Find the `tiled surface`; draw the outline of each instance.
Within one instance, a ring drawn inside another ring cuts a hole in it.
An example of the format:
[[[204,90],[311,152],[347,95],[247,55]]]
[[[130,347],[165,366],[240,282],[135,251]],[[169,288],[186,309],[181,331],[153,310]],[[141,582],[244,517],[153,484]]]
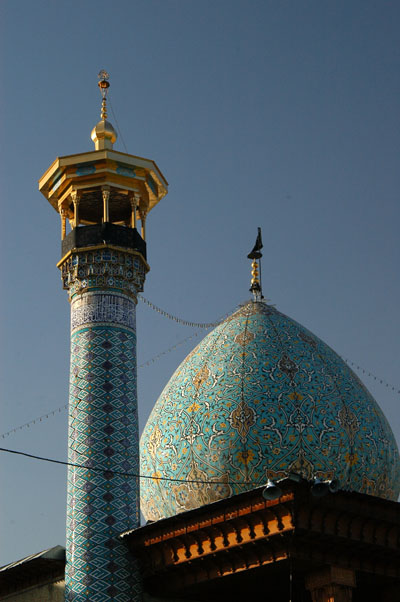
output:
[[[68,468],[67,533],[66,600],[98,602],[115,601],[124,602],[140,600],[140,585],[137,572],[132,576],[132,563],[125,548],[116,538],[120,533],[139,524],[138,507],[139,484],[137,479],[125,475],[139,473],[136,374],[135,301],[123,295],[98,291],[84,294],[72,300],[72,315],[69,434],[69,462],[85,466]]]
[[[101,249],[89,250],[75,250],[63,263],[61,267],[61,275],[64,288],[68,290],[71,299],[76,295],[91,290],[97,289],[103,292],[107,290],[121,292],[133,297],[142,289],[147,269],[140,255],[134,252],[124,251],[118,251],[106,247]]]
[[[172,377],[158,400],[144,430],[141,441],[141,473],[173,479],[199,480],[207,483],[185,483],[144,479],[141,485],[141,508],[146,518],[155,520],[229,496],[265,483],[268,478],[281,478],[291,470],[306,477],[337,478],[342,488],[368,493],[391,499],[397,499],[400,485],[400,464],[398,450],[389,425],[375,401],[356,375],[332,349],[296,322],[267,304],[250,302],[210,333],[183,362]]]

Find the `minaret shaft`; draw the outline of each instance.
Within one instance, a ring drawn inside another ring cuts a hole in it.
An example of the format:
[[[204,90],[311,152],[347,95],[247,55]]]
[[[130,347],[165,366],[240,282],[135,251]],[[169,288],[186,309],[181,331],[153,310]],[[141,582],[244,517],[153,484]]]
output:
[[[126,548],[117,537],[122,531],[139,525],[139,456],[136,379],[136,293],[132,283],[144,280],[143,264],[129,252],[117,251],[105,247],[92,251],[76,251],[63,267],[63,276],[67,281],[71,296],[71,352],[69,409],[67,527],[66,600],[98,602],[116,600],[123,602],[140,601],[140,577]]]

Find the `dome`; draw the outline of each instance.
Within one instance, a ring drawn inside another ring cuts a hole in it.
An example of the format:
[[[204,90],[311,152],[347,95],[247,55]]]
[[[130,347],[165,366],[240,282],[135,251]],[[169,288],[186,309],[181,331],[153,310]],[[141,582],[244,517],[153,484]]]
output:
[[[156,403],[141,437],[141,474],[165,479],[141,479],[141,509],[147,520],[158,520],[260,486],[270,479],[284,478],[291,471],[306,478],[338,479],[342,489],[366,493],[393,500],[398,498],[400,486],[400,462],[398,449],[389,424],[374,399],[356,375],[332,349],[309,331],[273,307],[262,302],[248,302],[207,335],[179,366]]]
[[[91,134],[91,138],[95,144],[95,149],[100,150],[106,148],[112,149],[113,145],[117,139],[117,134],[111,123],[102,118],[92,130]]]

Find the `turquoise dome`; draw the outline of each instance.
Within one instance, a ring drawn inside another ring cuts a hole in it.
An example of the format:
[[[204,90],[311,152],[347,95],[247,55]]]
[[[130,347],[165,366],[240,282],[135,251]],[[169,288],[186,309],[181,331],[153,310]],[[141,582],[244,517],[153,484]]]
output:
[[[249,302],[210,332],[179,366],[156,403],[141,437],[141,474],[167,479],[141,479],[141,509],[147,520],[158,520],[248,490],[265,483],[268,478],[279,479],[291,472],[299,473],[306,478],[338,479],[342,489],[367,493],[394,500],[398,498],[400,487],[400,459],[394,436],[386,419],[370,393],[350,368],[329,346],[296,322],[264,302]]]

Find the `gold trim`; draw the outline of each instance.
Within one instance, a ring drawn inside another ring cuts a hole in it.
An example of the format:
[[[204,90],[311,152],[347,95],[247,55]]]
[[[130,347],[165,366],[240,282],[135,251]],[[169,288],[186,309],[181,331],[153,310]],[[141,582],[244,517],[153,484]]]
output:
[[[50,170],[75,165],[79,163],[91,162],[102,159],[107,159],[119,161],[118,157],[125,157],[130,159],[128,165],[136,165],[142,168],[147,168],[149,171],[154,171],[155,175],[160,177],[159,178],[164,188],[168,188],[168,182],[155,161],[150,159],[114,150],[104,149],[105,150],[91,151],[83,153],[78,153],[61,157],[57,157],[38,181],[40,190],[42,181],[48,179],[45,177],[50,175]],[[154,166],[153,170],[149,167],[149,163]],[[134,159],[136,163],[132,163]]]

